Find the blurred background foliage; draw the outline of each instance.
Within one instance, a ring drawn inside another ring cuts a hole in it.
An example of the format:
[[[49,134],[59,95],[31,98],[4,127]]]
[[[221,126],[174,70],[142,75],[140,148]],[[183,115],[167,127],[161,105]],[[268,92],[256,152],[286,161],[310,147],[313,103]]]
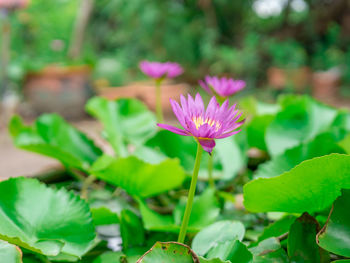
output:
[[[350,60],[350,15],[349,0],[248,0],[235,1],[227,0],[102,0],[94,1],[90,19],[85,32],[83,44],[79,56],[73,59],[67,55],[78,10],[81,5],[80,0],[33,0],[29,7],[11,15],[12,24],[11,63],[9,67],[9,73],[12,80],[21,81],[27,72],[39,70],[50,64],[73,65],[87,64],[93,67],[93,76],[95,80],[104,79],[108,86],[117,86],[142,78],[137,66],[140,60],[144,59],[164,61],[168,60],[180,62],[186,69],[185,80],[192,83],[206,74],[227,74],[246,79],[252,88],[266,84],[266,69],[272,66],[282,68],[295,68],[307,66],[315,70],[326,70],[336,67],[342,68],[344,83],[350,83],[350,71],[347,66]]]

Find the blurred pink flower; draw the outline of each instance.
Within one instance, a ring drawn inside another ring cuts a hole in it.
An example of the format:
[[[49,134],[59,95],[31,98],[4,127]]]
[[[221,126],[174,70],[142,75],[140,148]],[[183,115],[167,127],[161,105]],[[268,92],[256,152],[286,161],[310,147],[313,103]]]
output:
[[[29,0],[0,0],[0,8],[12,9],[16,9],[23,8],[27,7],[29,3]]]
[[[158,62],[142,61],[139,66],[142,72],[152,78],[158,79],[163,78],[174,78],[183,73],[183,69],[182,68],[179,64],[170,62],[166,62],[164,63]]]
[[[235,80],[231,78],[224,78],[226,77],[219,78],[215,76],[214,77],[208,76],[206,76],[204,81],[199,80],[199,83],[203,89],[207,91],[209,94],[213,95],[218,95],[222,97],[228,97],[236,93],[246,87],[246,82],[242,80]]]

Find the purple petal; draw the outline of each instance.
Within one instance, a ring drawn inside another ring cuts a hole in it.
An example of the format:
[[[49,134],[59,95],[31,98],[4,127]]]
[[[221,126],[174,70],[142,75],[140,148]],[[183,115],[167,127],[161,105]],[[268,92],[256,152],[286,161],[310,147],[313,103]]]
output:
[[[170,100],[170,101],[173,111],[180,123],[185,129],[186,125],[186,124],[182,109],[181,108],[177,102],[175,100],[171,99]]]
[[[191,135],[186,132],[186,131],[173,126],[165,124],[162,124],[158,123],[157,126],[161,128],[165,129],[177,134],[186,136],[190,136]]]
[[[234,131],[222,134],[222,135],[216,137],[216,139],[220,139],[229,137],[240,132],[242,130],[238,130]]]

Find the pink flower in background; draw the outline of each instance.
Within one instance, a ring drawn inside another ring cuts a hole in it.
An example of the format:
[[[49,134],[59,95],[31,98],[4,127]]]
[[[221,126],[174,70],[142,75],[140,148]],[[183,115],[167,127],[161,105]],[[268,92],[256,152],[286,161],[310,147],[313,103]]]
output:
[[[203,89],[207,91],[210,94],[218,95],[222,97],[228,97],[236,93],[246,87],[246,82],[242,80],[235,80],[231,78],[224,78],[226,77],[219,78],[215,76],[214,77],[208,76],[206,76],[204,81],[199,81],[199,83]]]
[[[164,63],[158,62],[142,61],[139,66],[142,72],[152,78],[158,79],[163,78],[174,78],[182,74],[183,73],[183,69],[182,68],[179,64],[171,62],[166,62]]]
[[[229,101],[227,100],[220,106],[215,97],[212,97],[206,109],[205,108],[201,97],[198,93],[194,100],[190,94],[187,100],[182,94],[181,99],[181,106],[174,100],[170,100],[174,113],[184,130],[176,127],[165,124],[158,124],[159,127],[163,128],[175,133],[186,136],[192,136],[196,138],[206,152],[207,150],[210,154],[215,146],[215,139],[225,138],[238,133],[241,130],[235,130],[238,128],[244,123],[245,120],[238,122],[242,114],[234,108],[236,105],[229,107]]]
[[[29,4],[29,0],[0,0],[0,8],[13,9],[20,8],[24,8]]]

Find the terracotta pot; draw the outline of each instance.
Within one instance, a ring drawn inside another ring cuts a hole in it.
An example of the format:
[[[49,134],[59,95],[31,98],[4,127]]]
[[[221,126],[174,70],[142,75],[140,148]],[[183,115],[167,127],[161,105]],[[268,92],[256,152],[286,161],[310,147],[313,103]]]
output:
[[[82,117],[85,115],[84,106],[90,94],[90,68],[85,66],[73,67],[65,67],[49,66],[39,72],[33,73],[29,73],[26,77],[24,85],[24,93],[26,102],[29,104],[29,107],[36,115],[51,112],[56,112],[68,119],[74,119]]]
[[[273,67],[269,68],[267,73],[268,77],[268,81],[269,85],[278,90],[282,90],[283,89],[289,84],[291,84],[295,90],[300,92],[304,90],[310,83],[311,73],[310,69],[307,67],[302,67],[295,69],[285,69]]]
[[[340,79],[341,77],[339,72],[335,70],[328,70],[330,71],[315,72],[313,73],[312,78],[312,95],[316,98],[322,101],[330,103],[335,100],[339,97],[339,89]]]
[[[98,88],[97,93],[101,96],[110,99],[114,99],[124,97],[129,97],[136,98],[144,102],[151,110],[155,110],[156,101],[155,94],[155,85],[153,81],[147,81],[145,82],[138,82],[132,83],[126,86],[118,87],[112,87]],[[179,100],[181,94],[186,94],[189,90],[189,86],[186,84],[175,84],[169,81],[167,82],[163,82],[161,87],[162,91],[162,101],[163,111],[166,116],[172,113],[171,106],[169,100],[171,98]]]

